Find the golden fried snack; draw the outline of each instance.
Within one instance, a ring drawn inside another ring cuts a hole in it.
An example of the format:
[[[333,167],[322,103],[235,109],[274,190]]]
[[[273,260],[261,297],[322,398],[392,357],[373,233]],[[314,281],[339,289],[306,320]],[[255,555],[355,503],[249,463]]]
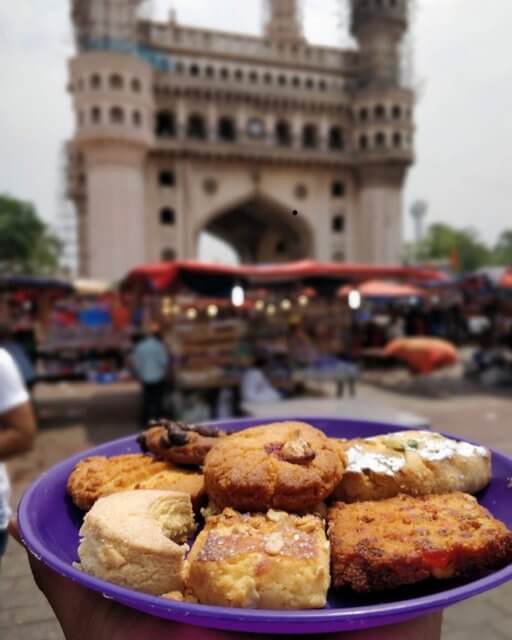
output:
[[[138,437],[138,441],[144,452],[149,451],[158,458],[169,461],[175,464],[198,466],[202,466],[208,452],[217,442],[219,437],[226,435],[214,427],[189,425],[185,423],[166,420],[152,422],[149,428]]]
[[[469,494],[457,493],[426,496],[417,498],[403,495],[382,501],[347,504],[337,503],[330,509],[328,533],[331,544],[331,559],[334,587],[348,587],[361,592],[392,588],[425,580],[429,578],[475,577],[489,570],[501,568],[512,561],[512,534],[503,523],[498,521]]]
[[[159,461],[151,456],[140,454],[129,454],[109,458],[101,456],[86,458],[77,464],[68,478],[67,491],[76,506],[84,511],[90,509],[96,500],[101,497],[122,491],[138,489],[156,489],[181,491],[190,495],[194,508],[199,509],[205,496],[203,475],[198,472],[176,467],[169,462]]]
[[[338,447],[347,453],[347,467],[341,481],[333,493],[333,499],[349,502],[385,499],[399,494],[418,495],[438,494],[460,491],[468,493],[476,493],[487,485],[491,477],[491,455],[489,449],[463,442],[458,442],[431,431],[406,431],[363,439],[358,439],[338,442]]]
[[[210,518],[196,540],[185,564],[184,576],[186,589],[192,592],[202,604],[244,608],[287,609],[308,609],[325,607],[329,580],[329,544],[326,538],[323,520],[313,515],[300,517],[276,511],[256,515],[240,514],[227,508],[221,515]]]
[[[335,444],[320,431],[305,423],[293,422],[282,422],[248,429],[221,439],[206,457],[204,469],[206,490],[210,498],[221,508],[230,507],[243,511],[264,511],[273,508],[302,514],[315,507],[330,495],[341,479],[344,467],[343,453],[337,451]]]
[[[195,529],[195,525],[190,496],[183,493],[168,491],[143,491],[139,490],[118,493],[100,498],[85,516],[80,532],[80,545],[78,551],[80,561],[79,568],[86,573],[110,582],[154,595],[159,595],[173,591],[179,591],[183,588],[182,573],[184,560],[188,547],[185,542]]]

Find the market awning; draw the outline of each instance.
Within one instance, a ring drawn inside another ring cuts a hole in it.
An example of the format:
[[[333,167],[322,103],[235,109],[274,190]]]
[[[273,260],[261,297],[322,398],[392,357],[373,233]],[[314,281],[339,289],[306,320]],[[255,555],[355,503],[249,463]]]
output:
[[[74,288],[69,282],[60,279],[34,276],[23,276],[0,276],[0,292],[7,292],[20,293],[31,296],[45,292],[49,292],[56,295],[67,295],[74,292]]]
[[[309,260],[280,264],[231,266],[192,261],[180,261],[142,265],[131,271],[121,283],[121,290],[143,293],[172,293],[185,288],[205,296],[228,296],[234,284],[239,283],[245,287],[277,286],[296,282],[320,290],[328,288],[334,293],[341,284],[358,283],[376,279],[393,279],[401,282],[418,283],[425,281],[442,280],[444,275],[434,270],[410,267],[369,265],[344,263],[321,263]]]
[[[384,300],[394,300],[416,298],[420,298],[425,296],[425,292],[411,285],[388,281],[374,280],[364,283],[356,288],[365,299]],[[340,297],[348,297],[350,293],[354,288],[353,285],[346,285],[339,290]]]

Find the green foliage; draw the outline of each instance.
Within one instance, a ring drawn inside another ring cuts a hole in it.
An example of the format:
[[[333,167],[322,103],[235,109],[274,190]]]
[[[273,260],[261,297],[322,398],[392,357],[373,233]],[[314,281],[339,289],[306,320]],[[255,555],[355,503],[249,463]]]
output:
[[[457,229],[445,224],[437,223],[430,226],[422,242],[418,253],[422,260],[450,260],[454,270],[461,272],[471,271],[489,264],[492,260],[492,253],[484,242],[480,239],[477,231],[471,228],[463,229]]]
[[[48,227],[38,216],[32,204],[18,200],[6,195],[0,195],[0,273],[7,274],[42,275],[52,275],[57,270],[61,248],[61,244],[58,238],[52,234]]]
[[[418,260],[425,262],[432,261],[443,261],[451,263],[453,270],[457,272],[466,272],[476,270],[485,266],[512,266],[512,229],[503,231],[494,247],[490,247],[481,240],[477,231],[472,228],[458,229],[442,223],[433,223],[428,229],[419,247],[413,243],[405,246],[405,254],[406,260],[411,262]]]
[[[502,232],[494,249],[493,263],[499,266],[512,266],[512,229],[510,229]]]

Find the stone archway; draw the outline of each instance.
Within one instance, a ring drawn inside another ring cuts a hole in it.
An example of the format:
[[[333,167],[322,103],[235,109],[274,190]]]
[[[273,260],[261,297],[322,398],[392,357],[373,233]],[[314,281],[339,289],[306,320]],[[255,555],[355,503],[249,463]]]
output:
[[[209,218],[201,230],[207,232],[229,244],[237,253],[241,263],[279,263],[312,257],[313,249],[313,235],[308,223],[279,203],[266,196],[255,194],[246,199],[223,209]]]

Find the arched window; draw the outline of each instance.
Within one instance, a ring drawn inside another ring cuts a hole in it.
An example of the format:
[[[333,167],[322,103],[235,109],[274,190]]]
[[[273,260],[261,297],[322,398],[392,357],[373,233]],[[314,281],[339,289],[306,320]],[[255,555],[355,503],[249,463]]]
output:
[[[132,91],[136,93],[140,93],[142,88],[142,86],[140,80],[137,78],[133,78],[131,83]]]
[[[386,146],[386,137],[384,133],[382,132],[378,132],[375,136],[375,144],[377,148],[382,148]]]
[[[335,216],[332,219],[332,231],[335,233],[343,233],[345,230],[345,220],[344,215],[340,214]]]
[[[209,66],[207,66],[205,70],[205,73],[208,78],[213,78],[215,75],[215,71],[213,67]]]
[[[402,134],[399,132],[395,132],[393,135],[393,144],[395,148],[400,148],[402,145]]]
[[[259,76],[257,72],[255,71],[251,71],[249,75],[249,80],[254,83],[257,83],[259,80]]]
[[[120,107],[116,106],[111,108],[110,113],[110,119],[112,124],[123,124],[125,119],[125,117],[124,110]]]
[[[102,84],[102,79],[100,75],[98,74],[94,74],[91,76],[90,83],[91,89],[95,90],[99,90],[101,88]]]
[[[234,121],[231,117],[221,117],[218,122],[218,135],[219,139],[225,141],[230,142],[234,142],[236,139],[236,129]]]
[[[193,64],[190,68],[190,75],[195,76],[199,76],[200,74],[200,70],[198,65],[197,64]]]
[[[264,82],[269,85],[272,84],[273,80],[272,74],[268,73],[267,72],[264,76]]]
[[[158,181],[159,185],[163,187],[171,187],[175,185],[175,174],[173,170],[164,169],[159,172]]]
[[[204,117],[198,114],[193,114],[189,116],[187,130],[187,134],[190,138],[199,139],[205,139],[207,136],[207,132]]]
[[[174,249],[170,248],[164,248],[161,253],[161,257],[162,261],[174,261],[176,257],[176,253]]]
[[[345,184],[343,181],[337,180],[332,182],[331,189],[331,193],[332,197],[337,198],[342,198],[345,196],[346,190]]]
[[[313,89],[314,87],[314,82],[312,78],[307,78],[305,84],[307,89]]]
[[[160,210],[160,224],[166,226],[170,226],[175,224],[175,213],[173,209],[167,207]]]
[[[368,109],[365,107],[364,107],[360,109],[359,114],[359,119],[364,122],[368,120]]]
[[[281,86],[286,86],[287,82],[287,79],[285,75],[279,75],[278,78],[278,84]]]
[[[241,69],[237,69],[234,75],[236,80],[241,81],[243,80],[243,76],[244,76],[243,72]]]
[[[343,131],[340,127],[334,126],[330,128],[329,135],[329,147],[334,150],[339,150],[343,149],[344,145]]]
[[[158,137],[174,137],[176,134],[176,125],[174,113],[167,111],[160,111],[156,113],[155,130],[155,135]]]
[[[386,115],[386,111],[384,106],[380,104],[375,107],[374,114],[375,114],[375,118],[380,119],[384,119]]]
[[[303,129],[303,146],[310,149],[317,148],[318,144],[318,130],[316,125],[310,124],[306,124]]]
[[[228,79],[229,77],[229,70],[226,68],[222,68],[220,71],[220,75],[222,79]]]
[[[119,90],[123,89],[124,85],[124,81],[123,77],[119,74],[112,74],[110,77],[109,84],[110,82],[110,88],[114,90]]]
[[[368,137],[366,134],[362,134],[359,139],[359,146],[361,150],[367,150],[369,145],[368,142]]]
[[[402,110],[400,106],[399,105],[395,105],[392,110],[392,115],[394,119],[400,119],[402,116]]]
[[[279,146],[290,146],[292,141],[291,129],[290,125],[287,121],[281,120],[276,123],[275,132],[276,141]]]
[[[91,108],[91,122],[94,124],[100,124],[101,120],[101,109],[96,106]]]
[[[327,84],[325,80],[320,80],[318,84],[318,86],[319,90],[324,91],[326,91],[327,87]]]
[[[142,117],[140,111],[136,110],[132,112],[132,117],[133,125],[136,127],[140,127],[142,123]]]
[[[292,79],[292,85],[297,88],[300,87],[301,81],[300,83],[300,79],[298,76],[294,76]]]

